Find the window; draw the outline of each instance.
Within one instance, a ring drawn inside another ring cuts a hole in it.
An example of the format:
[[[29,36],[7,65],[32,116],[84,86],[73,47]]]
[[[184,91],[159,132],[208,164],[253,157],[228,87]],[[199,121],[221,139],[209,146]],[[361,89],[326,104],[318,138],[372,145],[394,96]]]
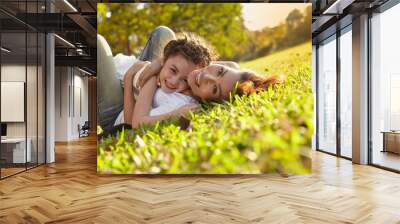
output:
[[[1,118],[1,124],[4,129],[2,132],[2,141],[0,145],[0,177],[1,179],[37,166],[45,162],[45,72],[44,68],[46,55],[45,48],[45,35],[34,28],[26,24],[12,15],[24,16],[27,13],[42,13],[45,1],[36,1],[32,2],[22,1],[1,1],[0,6],[3,10],[14,12],[9,14],[0,11],[0,17],[6,22],[0,23],[0,44],[1,48],[0,67],[0,89],[2,94],[1,99],[8,99],[8,106],[4,100],[0,106],[1,114],[8,115]],[[14,104],[18,104],[18,110],[10,110],[11,106],[17,106]],[[10,100],[10,95],[15,97],[15,101]]]
[[[336,74],[336,36],[334,35],[326,41],[319,45],[318,52],[318,149],[324,151],[332,153],[336,153]]]
[[[340,128],[340,154],[345,157],[352,158],[352,37],[351,26],[349,26],[343,30],[342,30],[340,38],[340,123],[341,121]]]
[[[381,13],[373,15],[371,19],[371,26],[372,32],[371,41],[371,69],[371,97],[370,101],[371,107],[371,126],[372,148],[371,159],[373,164],[393,169],[400,170],[400,134],[392,133],[392,131],[400,131],[400,102],[399,98],[400,94],[400,65],[398,57],[400,50],[400,46],[398,42],[400,35],[397,28],[400,20],[400,5],[397,5]]]

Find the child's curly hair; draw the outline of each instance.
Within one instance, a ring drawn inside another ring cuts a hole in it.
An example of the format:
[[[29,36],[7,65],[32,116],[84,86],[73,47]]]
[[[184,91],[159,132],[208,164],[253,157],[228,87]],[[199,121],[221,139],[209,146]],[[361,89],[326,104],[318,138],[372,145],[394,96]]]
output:
[[[170,57],[177,55],[181,55],[188,60],[192,62],[196,65],[199,65],[203,67],[207,66],[212,62],[210,61],[216,60],[217,56],[212,46],[205,41],[204,39],[197,35],[192,33],[181,33],[177,40],[172,40],[165,46],[163,58],[164,62]]]

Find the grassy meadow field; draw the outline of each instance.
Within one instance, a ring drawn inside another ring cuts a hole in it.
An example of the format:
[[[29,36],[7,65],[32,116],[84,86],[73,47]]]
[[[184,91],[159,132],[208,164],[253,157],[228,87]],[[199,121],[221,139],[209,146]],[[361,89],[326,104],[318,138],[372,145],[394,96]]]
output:
[[[202,105],[202,112],[191,115],[189,130],[182,130],[176,121],[170,121],[139,129],[122,131],[117,137],[106,137],[98,140],[97,151],[97,169],[101,173],[142,174],[223,174],[276,173],[274,172],[297,174],[310,172],[311,164],[309,156],[313,131],[313,98],[311,86],[311,43],[309,42],[251,61],[240,63],[241,67],[253,70],[260,74],[284,76],[285,83],[273,89],[272,88],[260,93],[241,97],[235,96],[227,103]]]

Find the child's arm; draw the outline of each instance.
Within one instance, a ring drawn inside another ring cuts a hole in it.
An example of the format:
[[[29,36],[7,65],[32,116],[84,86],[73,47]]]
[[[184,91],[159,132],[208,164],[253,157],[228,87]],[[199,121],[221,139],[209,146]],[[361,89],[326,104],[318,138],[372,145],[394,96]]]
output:
[[[131,122],[132,127],[138,127],[140,124],[145,123],[146,119],[150,112],[153,99],[155,92],[157,88],[157,81],[156,77],[151,77],[145,84],[141,89],[141,90],[137,98],[136,104],[135,105]]]
[[[135,103],[135,99],[133,95],[133,88],[132,84],[133,78],[140,69],[148,63],[151,63],[149,62],[140,62],[136,63],[132,66],[129,69],[126,73],[124,77],[124,120],[129,123],[132,119],[132,115]]]
[[[151,105],[153,100],[154,94],[157,88],[157,77],[151,77],[145,84],[142,88],[140,92],[135,106],[132,120],[131,125],[136,128],[144,124],[154,124],[157,122],[175,117],[179,117],[181,116],[186,117],[189,112],[198,109],[200,105],[194,104],[188,104],[168,113],[163,114],[155,116],[150,116]]]
[[[148,66],[146,68],[143,72],[140,78],[139,79],[139,86],[143,87],[144,85],[150,78],[159,74],[162,68],[162,59],[156,59]]]

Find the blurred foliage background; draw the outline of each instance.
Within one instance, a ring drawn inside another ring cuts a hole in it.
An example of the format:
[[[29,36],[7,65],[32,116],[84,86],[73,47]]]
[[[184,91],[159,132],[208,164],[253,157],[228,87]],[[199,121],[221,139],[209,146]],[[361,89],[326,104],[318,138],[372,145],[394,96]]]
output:
[[[118,3],[98,3],[98,33],[104,36],[113,50],[113,54],[122,53],[129,55],[133,54],[138,55],[146,42],[149,35],[157,26],[164,25],[169,27],[177,33],[182,32],[193,32],[204,38],[213,45],[220,56],[220,60],[227,60],[242,61],[251,60],[311,40],[311,5],[302,12],[296,8],[289,13],[285,21],[274,27],[267,27],[261,30],[255,31],[248,30],[245,26],[242,9],[242,5],[238,3],[216,3],[212,4],[202,3],[136,3],[132,4]]]

